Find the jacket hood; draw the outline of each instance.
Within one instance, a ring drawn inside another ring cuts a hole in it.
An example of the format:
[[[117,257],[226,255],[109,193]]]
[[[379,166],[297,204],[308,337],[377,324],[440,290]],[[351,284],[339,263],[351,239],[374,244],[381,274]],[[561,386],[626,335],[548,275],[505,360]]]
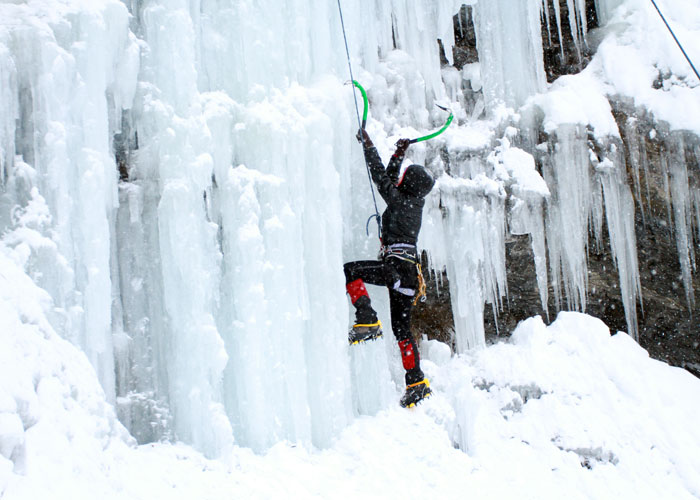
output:
[[[426,168],[421,165],[414,164],[407,167],[397,186],[401,191],[416,197],[423,198],[429,193],[435,184],[435,180],[433,176]]]

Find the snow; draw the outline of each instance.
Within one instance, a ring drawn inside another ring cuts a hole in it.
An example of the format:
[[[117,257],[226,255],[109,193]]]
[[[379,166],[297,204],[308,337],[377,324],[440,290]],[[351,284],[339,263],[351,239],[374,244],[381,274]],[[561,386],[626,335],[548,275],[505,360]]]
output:
[[[695,423],[700,403],[700,381],[684,371],[653,360],[624,332],[611,336],[605,324],[581,313],[563,313],[548,327],[537,316],[520,324],[510,340],[459,356],[450,356],[448,347],[434,340],[422,342],[423,363],[436,394],[413,411],[397,407],[398,389],[390,387],[392,402],[374,415],[357,418],[323,449],[282,441],[260,455],[236,445],[219,460],[209,460],[184,444],[152,444],[135,447],[105,401],[94,372],[81,352],[49,331],[40,311],[29,312],[32,304],[47,299],[10,259],[4,245],[0,257],[4,278],[15,279],[16,287],[2,287],[2,395],[0,413],[3,458],[0,477],[4,498],[130,498],[346,498],[352,496],[383,498],[408,495],[451,498],[517,497],[522,498],[696,498],[700,493],[700,430]],[[382,349],[378,341],[358,349]]]
[[[620,1],[596,2],[603,15],[600,27],[589,34],[590,43],[596,46],[596,52],[589,66],[580,74],[561,77],[552,86],[549,92],[534,97],[534,102],[544,110],[546,128],[553,131],[559,123],[579,123],[592,125],[597,136],[616,135],[616,127],[608,108],[606,96],[628,96],[634,99],[635,105],[646,108],[659,120],[667,121],[673,129],[685,129],[700,133],[700,100],[697,96],[700,84],[651,2],[634,0]],[[691,59],[697,60],[700,49],[698,38],[698,20],[700,15],[696,4],[691,1],[671,2],[660,0],[658,4]],[[653,82],[661,76],[664,81],[660,88],[655,88]]]

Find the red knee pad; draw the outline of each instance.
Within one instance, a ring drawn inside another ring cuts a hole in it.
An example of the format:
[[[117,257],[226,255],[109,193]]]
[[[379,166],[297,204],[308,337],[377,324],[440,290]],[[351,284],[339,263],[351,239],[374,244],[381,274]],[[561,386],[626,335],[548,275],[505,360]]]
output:
[[[403,340],[399,342],[402,359],[404,369],[408,371],[415,368],[418,354],[415,351],[415,343],[411,340]]]
[[[348,294],[350,295],[351,301],[354,304],[360,297],[365,296],[369,296],[363,281],[360,278],[346,284],[346,289]]]

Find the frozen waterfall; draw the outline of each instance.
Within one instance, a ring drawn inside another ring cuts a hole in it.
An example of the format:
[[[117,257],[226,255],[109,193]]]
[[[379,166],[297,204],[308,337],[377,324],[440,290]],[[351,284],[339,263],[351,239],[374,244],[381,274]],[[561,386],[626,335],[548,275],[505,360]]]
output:
[[[363,352],[349,353],[346,337],[350,316],[342,269],[343,261],[375,258],[380,242],[364,228],[373,206],[361,150],[354,138],[357,126],[338,11],[334,2],[302,0],[49,0],[45,9],[34,3],[0,3],[0,227],[5,244],[26,253],[25,271],[52,299],[49,319],[57,333],[85,351],[120,419],[140,442],[181,439],[211,456],[224,455],[235,443],[261,451],[284,439],[324,447],[358,414],[375,412],[392,402],[403,387],[398,353],[392,336]],[[634,229],[634,191],[624,180],[624,156],[611,145],[600,157],[592,158],[591,142],[612,145],[620,136],[603,88],[581,85],[572,77],[552,86],[546,80],[542,55],[542,22],[552,38],[569,29],[578,48],[584,46],[587,29],[584,0],[567,0],[569,18],[549,19],[549,0],[456,0],[435,2],[364,0],[342,5],[355,75],[367,89],[371,103],[368,130],[386,160],[396,140],[435,128],[445,118],[434,102],[452,106],[456,123],[438,139],[413,146],[405,162],[426,164],[440,178],[427,203],[419,245],[427,251],[433,273],[447,271],[458,352],[484,345],[484,309],[488,304],[496,318],[508,296],[505,244],[509,235],[529,235],[542,310],[548,313],[551,286],[555,306],[586,309],[588,250],[591,241],[600,241],[606,220],[630,334],[637,335],[636,308],[641,298]],[[700,194],[687,184],[682,136],[675,134],[666,169],[688,301],[694,269],[693,232],[700,224]],[[452,63],[453,19],[464,3],[473,9],[479,61],[459,69],[441,66],[438,38]],[[596,1],[600,20],[613,19],[620,1]],[[388,331],[388,300],[383,291],[371,291]],[[27,223],[42,234],[41,239],[22,236]]]

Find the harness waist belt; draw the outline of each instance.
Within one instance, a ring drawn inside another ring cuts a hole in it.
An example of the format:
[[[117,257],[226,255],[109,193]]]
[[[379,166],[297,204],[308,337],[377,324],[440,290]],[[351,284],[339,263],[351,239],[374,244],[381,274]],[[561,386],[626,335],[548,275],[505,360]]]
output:
[[[418,263],[418,253],[415,245],[402,243],[398,243],[381,247],[379,255],[380,259],[386,259],[384,258],[394,257],[406,260],[409,260],[415,263]]]

